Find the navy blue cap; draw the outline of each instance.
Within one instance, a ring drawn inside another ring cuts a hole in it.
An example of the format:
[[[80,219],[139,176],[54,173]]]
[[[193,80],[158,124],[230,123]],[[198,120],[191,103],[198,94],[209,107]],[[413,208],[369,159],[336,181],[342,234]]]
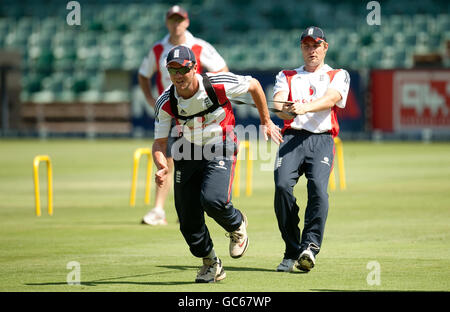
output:
[[[196,63],[196,59],[194,54],[192,50],[186,46],[182,45],[178,45],[178,46],[173,47],[169,52],[166,59],[166,67],[169,63],[174,62],[176,62],[183,66],[191,66],[191,64]]]
[[[310,26],[302,33],[301,38],[301,40],[302,42],[305,38],[310,37],[314,39],[315,41],[319,43],[323,41],[327,42],[326,41],[325,35],[322,29],[318,27],[314,26]]]

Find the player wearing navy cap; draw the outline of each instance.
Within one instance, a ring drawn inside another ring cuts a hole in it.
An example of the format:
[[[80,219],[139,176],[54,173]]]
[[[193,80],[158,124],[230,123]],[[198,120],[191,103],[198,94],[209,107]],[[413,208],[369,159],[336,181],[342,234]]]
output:
[[[329,206],[327,189],[334,158],[334,137],[338,136],[339,128],[336,113],[336,109],[345,107],[350,81],[348,72],[342,69],[333,69],[324,62],[328,47],[323,30],[317,27],[311,26],[304,31],[300,38],[300,45],[305,65],[293,70],[283,70],[277,75],[274,90],[274,101],[291,101],[295,103],[278,104],[274,106],[284,112],[276,114],[284,120],[283,137],[284,142],[280,145],[277,155],[274,174],[275,186],[274,205],[279,228],[285,244],[285,251],[283,259],[276,271],[291,272],[296,267],[301,270],[308,271],[314,268],[316,257],[321,247]],[[307,189],[308,197],[304,217],[304,225],[302,233],[299,228],[299,210],[293,190],[299,179],[304,174],[307,180]],[[296,114],[294,119],[291,114]]]
[[[171,48],[178,45],[183,44],[191,48],[196,56],[197,62],[197,72],[200,73],[205,70],[212,72],[227,72],[228,68],[224,60],[214,48],[214,47],[204,40],[195,37],[187,30],[190,22],[188,13],[182,6],[176,5],[170,8],[166,14],[166,26],[169,32],[164,38],[153,45],[148,54],[144,59],[139,69],[138,80],[145,97],[150,106],[155,107],[155,99],[152,94],[152,90],[151,77],[156,74],[155,81],[158,93],[158,95],[162,94],[166,88],[170,86],[171,81],[166,69],[166,57]],[[171,183],[167,183],[164,187],[157,187],[155,197],[155,206],[142,219],[142,224],[157,225],[163,225],[167,224],[164,207],[165,202]],[[170,172],[173,172],[173,161],[170,156],[170,147],[173,142],[171,137],[168,146],[168,162]]]
[[[155,140],[153,146],[153,154],[154,162],[157,167],[156,181],[159,186],[166,184],[169,173],[166,153],[168,137],[174,135],[178,138],[171,150],[175,166],[175,181],[174,185],[175,205],[180,224],[180,230],[193,255],[203,259],[203,265],[196,277],[195,282],[215,282],[226,278],[221,259],[216,256],[208,229],[205,223],[205,212],[219,224],[227,233],[230,239],[229,250],[231,258],[240,258],[248,248],[247,219],[231,202],[231,193],[238,143],[234,129],[235,121],[233,112],[229,99],[245,94],[250,93],[258,109],[264,135],[277,143],[281,140],[280,129],[271,121],[264,92],[259,82],[250,76],[243,76],[230,73],[209,73],[200,75],[196,73],[198,64],[192,50],[185,46],[176,46],[167,55],[167,69],[173,84],[156,101]],[[176,120],[175,134],[171,129],[171,120]]]

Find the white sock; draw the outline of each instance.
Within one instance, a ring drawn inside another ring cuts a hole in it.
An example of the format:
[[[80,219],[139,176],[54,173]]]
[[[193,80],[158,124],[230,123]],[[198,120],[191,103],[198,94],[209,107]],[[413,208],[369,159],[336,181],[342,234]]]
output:
[[[155,207],[154,206],[153,211],[159,214],[163,214],[164,213],[164,209],[160,207]]]
[[[213,260],[218,257],[216,256],[214,248],[211,250],[211,251],[205,258],[213,259]]]

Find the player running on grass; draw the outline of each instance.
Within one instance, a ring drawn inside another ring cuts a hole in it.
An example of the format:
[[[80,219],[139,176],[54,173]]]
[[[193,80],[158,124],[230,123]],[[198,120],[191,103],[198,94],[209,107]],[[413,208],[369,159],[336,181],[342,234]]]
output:
[[[334,137],[338,136],[339,128],[336,113],[336,108],[344,108],[349,88],[350,79],[348,72],[342,69],[334,70],[324,62],[328,46],[324,33],[320,28],[311,26],[307,28],[301,35],[301,49],[305,65],[293,70],[284,70],[277,74],[273,100],[294,101],[294,104],[274,104],[276,108],[285,112],[276,114],[284,120],[283,137],[284,142],[280,145],[276,160],[274,173],[275,187],[274,205],[279,228],[285,244],[284,257],[276,271],[292,272],[295,266],[299,269],[305,271],[311,270],[315,264],[315,259],[321,247],[329,206],[327,188],[334,157]],[[299,208],[293,193],[293,189],[302,173],[306,175],[308,198],[304,218],[304,226],[302,234],[299,228]],[[287,113],[296,113],[295,119]]]
[[[240,258],[248,248],[247,219],[231,202],[231,193],[238,143],[234,131],[235,119],[229,99],[249,92],[258,108],[264,135],[279,144],[281,137],[280,129],[271,121],[263,89],[257,80],[249,76],[243,76],[227,73],[201,75],[196,73],[198,65],[193,51],[185,46],[176,46],[167,55],[167,67],[172,84],[156,101],[155,140],[153,146],[153,154],[154,162],[157,167],[156,182],[160,187],[166,183],[169,172],[166,152],[169,135],[178,135],[178,140],[173,144],[172,151],[175,167],[175,181],[174,185],[175,205],[180,224],[180,229],[193,255],[203,259],[203,265],[194,281],[199,283],[220,281],[226,277],[222,262],[215,253],[212,240],[205,222],[205,212],[227,231],[230,238],[229,252],[232,258]],[[176,133],[170,133],[172,119],[177,121]]]
[[[152,95],[151,90],[151,77],[156,73],[156,84],[159,96],[172,83],[165,67],[165,59],[170,49],[177,45],[184,44],[188,46],[194,51],[198,62],[197,70],[199,74],[204,69],[211,72],[227,72],[228,68],[224,60],[212,46],[204,40],[194,37],[187,29],[189,25],[188,11],[177,5],[170,8],[166,14],[166,26],[169,32],[163,39],[155,43],[140,66],[138,78],[140,86],[148,103],[154,108],[155,106],[155,99]],[[170,187],[171,181],[162,186],[156,188],[155,201],[155,206],[142,219],[142,224],[157,225],[167,225],[164,206]],[[170,148],[173,141],[170,137],[167,151],[169,172],[173,173],[173,161],[170,154]]]

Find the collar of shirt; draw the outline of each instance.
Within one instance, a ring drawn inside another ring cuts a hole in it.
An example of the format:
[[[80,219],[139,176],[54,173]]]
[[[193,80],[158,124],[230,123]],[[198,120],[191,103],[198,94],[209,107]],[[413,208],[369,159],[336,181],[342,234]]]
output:
[[[176,87],[174,91],[174,95],[178,102],[179,111],[181,114],[186,116],[195,114],[203,110],[207,109],[208,105],[205,101],[208,102],[207,100],[208,96],[204,87],[203,83],[203,79],[200,74],[196,74],[199,84],[199,88],[196,93],[189,98],[185,99],[178,95]]]
[[[326,72],[333,70],[329,65],[325,64],[316,72],[313,73],[317,73]],[[304,69],[305,66],[303,65],[295,70],[299,73],[309,73],[314,74],[310,72],[309,72]]]

